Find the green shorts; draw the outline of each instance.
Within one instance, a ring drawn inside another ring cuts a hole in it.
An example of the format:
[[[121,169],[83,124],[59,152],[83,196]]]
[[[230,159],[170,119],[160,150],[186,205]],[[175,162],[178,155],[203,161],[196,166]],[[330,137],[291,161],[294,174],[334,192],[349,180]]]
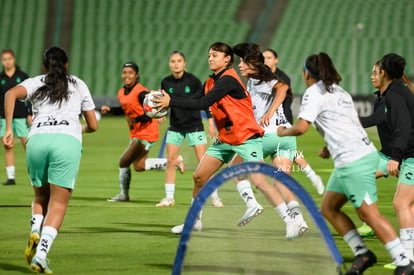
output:
[[[269,156],[272,158],[279,156],[285,157],[292,161],[293,161],[296,155],[297,148],[296,143],[296,137],[292,136],[280,137],[275,133],[267,133],[263,136],[262,140],[263,154],[264,158]]]
[[[138,139],[136,138],[132,138],[130,142],[134,141],[142,144],[145,146],[145,150],[148,151],[152,148],[155,143],[156,142],[151,142],[143,140]]]
[[[26,118],[17,118],[12,120],[12,129],[15,136],[20,138],[29,136],[28,135],[29,129]],[[5,134],[6,128],[6,121],[5,119],[1,119],[0,122],[0,135],[2,138]]]
[[[401,164],[399,173],[399,177],[398,181],[399,183],[403,183],[407,185],[414,185],[414,158],[407,158],[409,159],[404,159]]]
[[[378,170],[386,177],[388,176],[387,167],[388,162],[391,158],[387,156],[379,151],[378,150],[379,160],[379,164],[377,170]]]
[[[245,161],[263,161],[262,138],[257,138],[255,139],[250,139],[239,145],[231,145],[227,143],[216,143],[209,147],[205,154],[216,158],[226,163],[232,160],[232,159],[236,153]]]
[[[167,134],[166,143],[168,144],[172,144],[176,145],[181,146],[185,138],[187,138],[187,141],[189,146],[193,146],[201,144],[205,144],[207,143],[206,136],[204,131],[199,131],[187,133],[184,133],[168,130]]]
[[[26,159],[28,170],[32,185],[36,187],[40,187],[48,183],[70,189],[74,189],[76,179],[78,174],[82,150],[82,143],[77,139],[69,135],[61,134],[37,134],[30,137],[27,142],[26,153]]]
[[[354,208],[359,208],[364,200],[368,205],[377,202],[377,192],[375,174],[378,165],[379,157],[377,152],[373,152],[347,165],[340,167],[334,169],[329,179],[326,190],[344,194],[352,204]]]

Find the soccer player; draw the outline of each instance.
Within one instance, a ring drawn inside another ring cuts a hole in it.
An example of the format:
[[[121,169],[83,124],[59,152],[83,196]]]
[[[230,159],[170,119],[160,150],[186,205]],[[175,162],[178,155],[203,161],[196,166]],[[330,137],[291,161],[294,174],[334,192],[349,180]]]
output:
[[[372,72],[372,76],[373,82],[377,83],[380,88],[379,96],[383,98],[384,105],[383,114],[386,118],[377,125],[378,132],[382,148],[381,152],[383,155],[383,174],[398,177],[398,184],[393,203],[398,218],[400,229],[400,238],[409,259],[413,260],[414,236],[414,214],[412,210],[412,206],[414,202],[414,167],[414,95],[405,84],[402,78],[406,63],[404,58],[396,54],[386,54],[379,62]],[[394,264],[398,265],[394,260]],[[414,274],[414,267],[412,271]]]
[[[289,127],[292,125],[287,121],[281,102],[282,104],[289,86],[283,82],[277,80],[270,69],[265,65],[263,56],[258,45],[250,43],[242,43],[233,47],[233,52],[240,57],[239,67],[241,75],[248,79],[247,85],[247,89],[252,99],[253,111],[256,120],[265,131],[262,141],[263,158],[270,156],[273,165],[283,172],[290,174],[292,165],[296,152],[296,137],[277,137],[276,130],[278,125],[285,125]],[[247,207],[246,213],[240,220],[238,224],[239,226],[247,224],[255,217],[261,214],[263,207],[258,203],[250,186],[250,182],[246,179],[239,180],[236,186]],[[301,230],[305,233],[308,229],[308,225],[303,218],[298,201],[292,192],[282,184],[274,181],[286,202],[277,206],[277,213],[285,213],[285,206],[292,212],[297,215],[302,224]],[[239,163],[243,161],[239,156],[232,160],[232,164]]]
[[[377,207],[377,194],[375,182],[375,175],[379,158],[375,148],[370,141],[360,123],[351,97],[339,84],[341,78],[327,53],[320,53],[308,57],[305,62],[302,76],[305,83],[308,88],[303,96],[300,112],[297,121],[291,128],[278,127],[278,136],[300,135],[305,133],[313,123],[328,145],[321,150],[320,155],[325,158],[332,156],[335,168],[330,177],[322,203],[321,210],[324,215],[349,245],[355,256],[352,265],[346,274],[361,274],[368,268],[377,262],[376,257],[368,248],[358,233],[352,220],[341,208],[347,201],[351,202],[359,217],[373,228],[398,267],[395,274],[414,274],[414,264],[408,257],[391,223],[382,216]]]
[[[165,182],[165,189],[166,197],[161,200],[156,206],[163,207],[174,206],[175,202],[174,198],[177,160],[179,160],[179,150],[186,137],[189,145],[193,147],[198,161],[200,161],[206,150],[206,144],[207,142],[201,117],[200,110],[192,110],[170,107],[170,124],[168,128],[166,141],[167,159]],[[190,73],[185,71],[186,63],[184,54],[180,51],[174,51],[170,54],[169,61],[169,67],[172,74],[163,79],[161,83],[161,89],[165,90],[172,98],[189,97],[201,97],[203,93],[201,81],[196,77]],[[208,110],[205,111],[208,116],[210,136],[215,136],[215,129],[214,122]],[[222,207],[223,203],[218,195],[216,190],[212,195],[213,206]]]
[[[265,63],[271,70],[275,76],[275,77],[289,86],[288,90],[282,104],[285,115],[289,123],[293,125],[293,116],[291,106],[294,97],[289,76],[283,71],[278,67],[279,59],[278,55],[276,51],[272,49],[266,49],[263,53]],[[308,163],[302,153],[298,153],[294,159],[294,161],[301,169],[309,179],[320,195],[324,193],[324,186],[321,177],[315,173],[315,172],[312,168]]]
[[[24,72],[15,64],[16,60],[14,52],[10,49],[6,49],[1,52],[1,61],[3,66],[3,70],[0,74],[0,115],[1,119],[0,124],[0,136],[3,137],[5,132],[6,122],[5,124],[4,103],[4,98],[7,91],[28,78],[28,75]],[[14,134],[19,138],[24,150],[26,147],[26,141],[28,133],[32,120],[32,112],[30,104],[17,100],[15,104],[15,109],[12,122]],[[7,147],[5,150],[5,156],[7,180],[3,185],[15,185],[14,147]]]
[[[68,58],[63,49],[53,46],[45,51],[42,64],[48,73],[28,79],[7,92],[5,100],[6,130],[3,140],[4,146],[13,147],[13,141],[12,120],[16,99],[28,99],[33,103],[34,116],[33,125],[30,129],[27,142],[27,148],[26,161],[35,196],[32,205],[31,231],[28,244],[24,254],[33,271],[49,274],[53,273],[48,266],[47,256],[62,224],[69,200],[74,188],[82,152],[82,134],[97,131],[98,125],[95,115],[95,106],[88,88],[82,80],[75,76],[67,74]],[[87,125],[81,125],[79,121],[80,111],[84,115]]]
[[[236,153],[246,161],[263,161],[261,136],[262,138],[264,131],[256,122],[253,114],[251,98],[240,78],[232,66],[234,60],[232,48],[226,44],[218,41],[209,46],[208,57],[209,68],[214,72],[207,80],[204,88],[205,96],[197,99],[183,98],[171,98],[165,91],[163,97],[159,97],[156,101],[161,108],[174,107],[203,110],[209,107],[215,122],[218,132],[217,142],[210,146],[200,162],[193,176],[194,183],[193,194],[193,200],[210,177],[225,163],[230,161]],[[262,191],[271,205],[275,207],[284,201],[276,188],[268,184],[264,177],[253,181],[257,188]],[[286,237],[290,239],[298,237],[301,233],[301,224],[287,207],[283,217],[288,226]],[[202,230],[201,216],[203,211],[200,211],[193,229]],[[181,234],[184,224],[172,228],[172,233]]]
[[[139,83],[139,68],[137,64],[133,62],[128,62],[122,65],[122,71],[121,76],[125,86],[118,90],[118,97],[121,107],[111,107],[104,105],[100,108],[103,114],[110,112],[115,113],[125,113],[130,135],[130,141],[129,145],[121,156],[119,162],[119,171],[120,193],[107,200],[109,202],[126,202],[130,200],[129,193],[131,178],[131,171],[130,167],[132,163],[136,172],[139,172],[152,169],[164,168],[167,162],[165,158],[157,158],[147,159],[148,154],[150,149],[158,139],[159,135],[158,123],[156,119],[152,119],[145,114],[143,106],[143,102],[145,95],[149,93],[148,89]]]

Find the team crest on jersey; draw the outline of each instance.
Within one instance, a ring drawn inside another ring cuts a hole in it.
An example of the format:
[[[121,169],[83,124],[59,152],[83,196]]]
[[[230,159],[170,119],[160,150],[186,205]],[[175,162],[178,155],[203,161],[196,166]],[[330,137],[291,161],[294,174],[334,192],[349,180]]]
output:
[[[21,78],[19,77],[16,78],[16,83],[20,83],[21,82]]]
[[[185,90],[184,88],[185,93],[190,93],[191,91],[191,90],[189,86],[185,86]]]
[[[174,91],[174,89],[172,87],[168,89],[168,93],[172,94]]]
[[[6,83],[4,79],[1,81],[1,85],[5,85],[5,83]]]

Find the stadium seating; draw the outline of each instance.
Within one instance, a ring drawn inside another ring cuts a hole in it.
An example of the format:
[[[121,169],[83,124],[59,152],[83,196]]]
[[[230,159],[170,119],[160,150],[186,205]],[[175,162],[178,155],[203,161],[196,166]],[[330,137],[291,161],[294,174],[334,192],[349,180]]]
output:
[[[353,94],[364,95],[370,94],[374,91],[370,81],[370,74],[373,64],[385,54],[391,52],[397,53],[405,57],[408,65],[406,72],[410,75],[414,74],[413,66],[414,60],[413,43],[414,31],[412,27],[414,23],[412,12],[414,8],[414,2],[410,0],[369,0],[365,1],[321,0],[309,0],[305,2],[300,0],[289,0],[278,27],[269,46],[278,52],[281,61],[279,65],[283,70],[291,76],[293,89],[296,94],[301,94],[306,90],[301,78],[301,73],[304,61],[307,56],[323,51],[327,52],[331,57],[343,79],[342,86]],[[355,70],[352,61],[353,52],[352,47],[354,37],[357,37],[357,89],[352,92],[352,75]],[[356,33],[355,29],[358,22],[363,24],[363,29]]]
[[[0,49],[10,48],[16,53],[17,63],[23,71],[27,72],[31,76],[39,74],[41,70],[41,57],[43,50],[44,35],[46,23],[47,5],[47,0],[38,0],[34,1],[30,0],[16,0],[12,1],[0,1],[0,9],[1,13],[0,20]]]
[[[140,67],[141,83],[151,89],[158,89],[162,78],[169,74],[168,61],[168,54],[174,50],[181,50],[185,53],[187,60],[187,69],[204,81],[210,73],[207,62],[207,54],[208,46],[214,42],[221,41],[233,44],[244,40],[249,30],[248,24],[233,21],[241,0],[224,1],[216,0],[202,1],[172,0],[144,0],[140,1],[130,0],[91,0],[85,1],[75,0],[70,66],[71,72],[80,76],[85,79],[93,95],[115,95],[118,88],[122,86],[120,78],[120,68],[123,63],[130,60],[138,63]]]

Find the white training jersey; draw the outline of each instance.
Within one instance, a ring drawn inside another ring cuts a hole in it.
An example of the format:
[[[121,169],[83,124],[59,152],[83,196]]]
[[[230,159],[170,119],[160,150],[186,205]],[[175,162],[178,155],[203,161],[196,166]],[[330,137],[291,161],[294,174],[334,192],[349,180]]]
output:
[[[277,79],[266,82],[251,78],[250,78],[247,83],[247,89],[251,96],[253,108],[254,115],[257,122],[259,122],[269,109],[275,97],[272,91],[274,86],[277,82]],[[270,121],[268,126],[262,127],[265,131],[265,133],[276,133],[278,126],[283,125],[287,127],[291,126],[289,122],[288,122],[284,113],[282,103],[280,105],[272,117]]]
[[[302,103],[298,117],[313,123],[324,139],[331,156],[333,158],[335,167],[340,167],[348,164],[376,150],[374,146],[370,141],[365,131],[361,125],[350,94],[341,87],[337,85],[332,85],[332,92],[327,91],[322,81],[319,81],[308,88],[302,98]]]
[[[82,131],[79,119],[81,111],[87,111],[95,109],[95,106],[89,90],[86,84],[82,80],[77,77],[72,75],[68,77],[68,83],[69,97],[67,101],[63,100],[61,104],[57,103],[49,103],[48,99],[41,101],[33,101],[31,97],[38,88],[44,85],[44,81],[45,75],[42,75],[24,80],[20,85],[26,88],[27,92],[27,98],[25,99],[32,101],[33,115],[33,121],[29,132],[28,137],[38,134],[67,134],[76,138],[82,143]]]

